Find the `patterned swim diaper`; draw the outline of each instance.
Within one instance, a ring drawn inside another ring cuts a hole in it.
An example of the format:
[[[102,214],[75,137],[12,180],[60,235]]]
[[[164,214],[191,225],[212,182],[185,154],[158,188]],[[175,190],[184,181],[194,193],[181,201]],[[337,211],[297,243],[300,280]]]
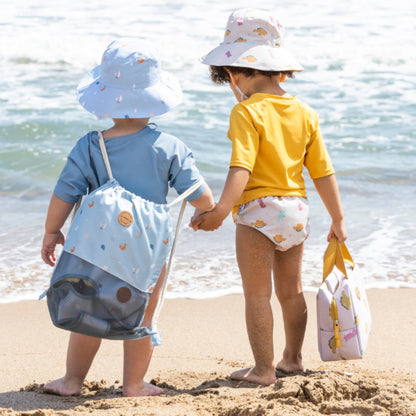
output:
[[[309,223],[309,206],[306,198],[289,196],[283,197],[269,196],[254,200],[240,206],[239,212],[234,214],[234,221],[238,224],[249,226],[258,230],[275,243],[277,250],[284,251],[301,244],[309,235],[310,230]]]

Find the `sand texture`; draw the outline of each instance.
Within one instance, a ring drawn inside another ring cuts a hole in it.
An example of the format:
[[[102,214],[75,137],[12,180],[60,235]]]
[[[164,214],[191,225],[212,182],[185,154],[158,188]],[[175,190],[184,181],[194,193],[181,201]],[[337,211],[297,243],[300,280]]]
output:
[[[238,295],[206,300],[166,300],[159,324],[165,344],[156,348],[146,380],[163,388],[163,394],[157,397],[135,398],[122,398],[121,393],[122,350],[120,341],[104,341],[87,378],[81,395],[66,398],[44,393],[43,386],[44,382],[64,375],[68,333],[51,326],[45,302],[31,301],[0,305],[1,348],[0,353],[0,415],[173,415],[259,416],[264,415],[288,416],[295,415],[371,415],[409,416],[416,415],[416,358],[413,347],[416,343],[416,289],[386,289],[367,291],[373,318],[373,327],[364,360],[321,363],[317,347],[315,308],[315,293],[306,293],[309,317],[303,355],[306,370],[302,374],[286,375],[280,373],[276,383],[265,388],[245,382],[232,381],[228,377],[231,372],[253,364],[245,329],[243,297]],[[275,343],[276,359],[280,358],[283,345],[282,321],[278,305],[274,301],[275,319]]]

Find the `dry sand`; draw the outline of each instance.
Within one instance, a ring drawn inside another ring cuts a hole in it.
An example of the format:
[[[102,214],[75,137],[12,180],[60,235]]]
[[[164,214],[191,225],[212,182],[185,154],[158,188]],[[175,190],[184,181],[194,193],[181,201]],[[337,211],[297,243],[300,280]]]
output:
[[[373,327],[364,360],[324,363],[320,361],[317,346],[315,308],[315,293],[306,293],[309,312],[309,318],[303,354],[306,371],[302,374],[279,378],[275,385],[264,387],[229,380],[228,375],[233,371],[253,364],[245,328],[243,297],[238,295],[206,300],[166,300],[159,324],[165,344],[155,349],[147,380],[165,389],[161,396],[146,398],[125,398],[121,397],[122,343],[117,341],[104,341],[89,374],[81,396],[65,398],[43,393],[43,383],[63,375],[68,334],[52,326],[45,302],[29,301],[0,305],[0,415],[187,415],[249,416],[272,415],[287,416],[340,415],[409,416],[416,415],[416,355],[413,350],[416,343],[416,289],[386,289],[367,291],[373,318]],[[283,344],[282,320],[278,306],[275,302],[275,342],[276,358],[280,358]]]

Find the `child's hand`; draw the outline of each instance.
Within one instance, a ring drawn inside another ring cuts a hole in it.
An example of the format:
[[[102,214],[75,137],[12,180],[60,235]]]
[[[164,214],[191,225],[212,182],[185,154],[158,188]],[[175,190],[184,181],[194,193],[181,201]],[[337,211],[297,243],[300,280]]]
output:
[[[50,266],[54,266],[56,261],[55,248],[57,244],[64,245],[65,239],[64,234],[60,231],[54,233],[47,233],[44,235],[42,247],[41,252],[41,256],[44,262]]]
[[[199,216],[194,216],[191,220],[190,227],[194,229],[194,231],[198,230],[211,231],[218,229],[222,225],[223,221],[223,217],[216,208],[214,210],[200,214]]]
[[[195,232],[197,229],[193,227],[193,224],[194,220],[195,220],[206,211],[204,211],[196,207],[193,216],[191,218],[189,226],[194,229]]]
[[[333,221],[328,235],[327,239],[328,243],[334,235],[338,240],[340,244],[342,244],[346,241],[347,237],[347,234],[344,222],[343,220],[336,222]]]

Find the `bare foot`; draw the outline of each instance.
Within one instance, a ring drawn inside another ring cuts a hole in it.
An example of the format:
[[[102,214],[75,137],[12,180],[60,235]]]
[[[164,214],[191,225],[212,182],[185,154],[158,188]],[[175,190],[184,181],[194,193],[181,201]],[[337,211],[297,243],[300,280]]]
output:
[[[281,371],[284,373],[292,373],[301,372],[305,369],[304,368],[301,361],[291,361],[284,359],[282,359],[276,366],[276,370]]]
[[[236,371],[231,374],[230,378],[234,380],[245,381],[266,386],[270,385],[275,383],[276,381],[274,370],[264,374],[258,374],[255,367],[250,367],[252,368],[248,368]]]
[[[137,386],[133,386],[129,388],[124,388],[123,386],[123,396],[128,397],[156,396],[160,394],[164,391],[159,387],[154,385],[146,382],[143,382],[141,385]]]
[[[57,379],[48,383],[44,386],[44,390],[46,393],[50,393],[59,395],[64,396],[68,396],[79,395],[82,387],[82,383],[76,382],[66,380],[64,376],[63,378]]]

